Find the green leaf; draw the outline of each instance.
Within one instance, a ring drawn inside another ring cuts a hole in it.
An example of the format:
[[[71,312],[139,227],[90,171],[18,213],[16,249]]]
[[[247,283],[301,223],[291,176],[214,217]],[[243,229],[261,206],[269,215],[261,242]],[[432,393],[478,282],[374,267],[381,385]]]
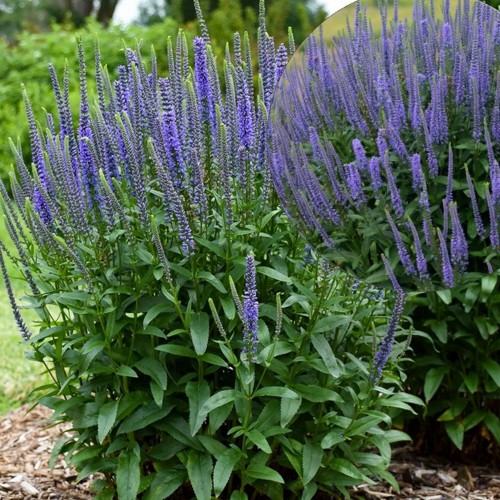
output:
[[[274,269],[264,266],[258,266],[256,269],[257,272],[273,279],[274,280],[283,282],[287,283],[291,283],[292,281],[289,277]]]
[[[225,252],[223,247],[221,244],[213,242],[201,237],[197,236],[194,237],[194,238],[196,242],[202,246],[206,247],[208,249],[213,253],[223,259],[225,259]]]
[[[130,367],[125,365],[121,365],[116,371],[115,373],[120,376],[126,377],[137,378],[138,376],[136,372]]]
[[[312,402],[319,403],[331,401],[341,403],[344,401],[337,393],[330,389],[315,385],[295,384],[294,389],[305,399]]]
[[[325,365],[332,377],[337,378],[339,377],[341,373],[336,359],[332,349],[330,345],[326,339],[323,335],[313,334],[311,336],[311,340],[314,347],[322,359]]]
[[[329,468],[351,478],[356,479],[363,479],[363,475],[354,464],[347,460],[342,458],[333,458],[329,463]]]
[[[70,436],[60,439],[52,449],[51,454],[49,461],[49,468],[51,472],[53,472],[57,463],[57,461],[62,453],[63,448],[65,447],[67,443],[73,442],[76,436],[70,435]]]
[[[216,497],[220,496],[227,484],[234,468],[242,456],[241,451],[231,448],[222,454],[217,460],[214,468],[213,477],[214,492]]]
[[[427,372],[424,383],[424,394],[426,401],[430,401],[439,388],[445,375],[449,372],[447,367],[440,367],[438,368],[432,368]]]
[[[117,413],[119,401],[120,400],[116,400],[102,405],[99,411],[98,420],[98,441],[102,444],[105,438],[113,426],[116,420]]]
[[[487,300],[493,292],[497,283],[498,279],[498,275],[494,274],[488,274],[481,279],[481,296],[483,303]]]
[[[244,397],[243,393],[240,392],[233,389],[227,389],[219,392],[211,396],[202,406],[200,410],[200,414],[206,415],[215,409],[227,404],[235,401],[235,399]]]
[[[209,433],[214,434],[226,420],[233,408],[233,402],[230,402],[225,405],[219,407],[211,411],[209,415]]]
[[[318,490],[318,487],[316,483],[308,483],[304,488],[302,492],[301,500],[313,500]]]
[[[234,303],[230,295],[221,295],[220,297],[220,301],[225,315],[229,320],[233,320],[235,317],[236,313],[236,309]]]
[[[448,289],[444,290],[440,290],[436,291],[436,293],[440,298],[445,305],[450,305],[452,301],[452,295],[450,290]]]
[[[353,437],[351,436],[361,435],[368,431],[372,430],[378,426],[384,419],[384,417],[390,419],[387,415],[381,416],[375,416],[370,415],[356,419],[346,434],[346,436]]]
[[[498,387],[500,388],[500,366],[497,362],[490,358],[483,360],[482,363],[485,369]]]
[[[146,357],[138,361],[134,366],[140,371],[144,374],[148,376],[157,383],[157,385],[165,391],[167,387],[167,372],[165,366],[156,359],[150,357]]]
[[[268,387],[263,387],[255,392],[253,396],[254,398],[259,397],[265,396],[278,397],[283,397],[291,399],[300,399],[300,396],[296,393],[288,388],[276,386],[270,386]]]
[[[466,432],[474,427],[484,420],[486,413],[487,412],[481,411],[473,411],[473,412],[469,414],[465,417],[463,421],[464,423],[464,431]]]
[[[234,490],[231,495],[230,500],[248,500],[248,497],[246,493],[238,490]]]
[[[304,486],[314,479],[315,476],[321,465],[322,460],[323,456],[323,451],[321,447],[316,444],[313,444],[309,442],[306,442],[303,447],[302,464],[302,481]]]
[[[151,393],[155,402],[157,406],[161,408],[162,407],[165,393],[164,389],[157,384],[154,380],[150,380],[150,387]]]
[[[169,414],[173,407],[172,405],[161,408],[158,407],[155,401],[150,401],[147,405],[140,407],[125,420],[124,420],[118,429],[117,435],[136,431],[144,428],[151,424],[160,420]]]
[[[207,415],[200,413],[200,409],[210,396],[210,389],[208,383],[204,381],[199,383],[193,382],[188,382],[186,385],[186,394],[189,400],[189,424],[192,437],[196,434],[201,427]]]
[[[331,431],[327,433],[324,437],[321,442],[321,446],[323,449],[327,449],[331,448],[337,444],[344,441],[343,431],[339,428]]]
[[[453,443],[457,448],[461,450],[463,445],[464,431],[464,427],[463,423],[455,420],[451,421],[445,422],[445,428],[446,432]]]
[[[203,312],[196,312],[192,314],[190,325],[190,331],[194,349],[197,355],[202,356],[205,352],[207,347],[209,334],[209,317],[207,313]]]
[[[476,372],[472,372],[464,375],[463,374],[463,378],[465,385],[470,393],[474,393],[478,390],[479,384],[479,377],[477,373]]]
[[[176,344],[163,344],[156,347],[155,349],[159,351],[166,352],[173,355],[178,356],[192,358],[196,358],[196,355],[194,351],[185,346],[180,345]]]
[[[227,362],[222,359],[221,357],[214,354],[209,353],[205,353],[202,357],[201,355],[201,360],[209,364],[216,365],[214,366],[226,367],[228,366]]]
[[[116,471],[116,479],[118,496],[120,500],[136,500],[140,484],[140,449],[139,445],[136,441],[132,447],[122,450],[118,458],[118,463]]]
[[[203,271],[198,273],[198,277],[208,282],[218,291],[223,294],[227,294],[227,290],[219,279],[212,274],[206,271]]]
[[[146,493],[144,500],[164,500],[173,494],[187,479],[184,471],[165,469],[159,471],[156,473],[150,486]]]
[[[438,421],[443,421],[443,422],[455,420],[463,411],[468,404],[468,400],[462,397],[456,397],[451,403],[448,409],[442,414],[438,417]]]
[[[208,453],[202,453],[192,450],[189,453],[186,467],[188,472],[189,479],[197,500],[210,500],[212,487],[212,459]]]
[[[330,314],[316,322],[312,330],[314,334],[317,334],[326,332],[330,333],[339,327],[342,327],[351,323],[353,318],[352,315],[342,314]]]
[[[464,297],[464,309],[465,313],[469,313],[473,307],[477,300],[480,292],[480,287],[478,286],[468,286]]]
[[[166,301],[153,305],[147,312],[144,318],[143,323],[144,327],[146,327],[159,315],[164,312],[166,312],[172,308],[172,304]]]
[[[281,399],[280,410],[280,423],[281,427],[285,428],[296,414],[301,405],[302,401],[302,397],[296,398],[290,398],[284,397]]]
[[[236,366],[239,362],[237,357],[231,349],[231,348],[226,345],[223,343],[219,343],[219,347],[224,356],[228,361],[231,366]]]
[[[249,477],[255,479],[259,479],[276,482],[284,485],[284,481],[282,477],[278,472],[263,464],[253,463],[247,468],[246,472]]]
[[[228,449],[221,441],[207,435],[203,434],[199,434],[197,437],[199,441],[208,452],[215,458],[217,458],[223,454]]]
[[[500,444],[500,418],[496,415],[490,412],[488,412],[484,417],[484,421],[486,425],[489,430],[493,435],[497,442],[497,444]]]
[[[272,450],[264,435],[256,429],[253,429],[245,433],[249,440],[266,453],[271,454]]]
[[[440,342],[444,344],[447,343],[448,337],[448,331],[447,322],[443,320],[428,320],[428,324],[436,335]]]

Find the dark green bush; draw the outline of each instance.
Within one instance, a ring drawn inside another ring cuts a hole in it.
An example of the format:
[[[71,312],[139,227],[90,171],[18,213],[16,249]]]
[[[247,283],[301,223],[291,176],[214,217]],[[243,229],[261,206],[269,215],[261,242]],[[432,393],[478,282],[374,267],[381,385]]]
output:
[[[429,422],[441,422],[447,434],[456,447],[461,449],[482,437],[484,443],[473,445],[474,450],[480,445],[485,450],[489,445],[500,444],[500,420],[498,416],[500,401],[500,341],[497,328],[500,323],[500,284],[498,271],[463,287],[439,292],[410,296],[408,313],[413,319],[415,329],[428,334],[416,336],[412,344],[417,361],[407,371],[409,390],[425,399],[427,403],[425,415]]]

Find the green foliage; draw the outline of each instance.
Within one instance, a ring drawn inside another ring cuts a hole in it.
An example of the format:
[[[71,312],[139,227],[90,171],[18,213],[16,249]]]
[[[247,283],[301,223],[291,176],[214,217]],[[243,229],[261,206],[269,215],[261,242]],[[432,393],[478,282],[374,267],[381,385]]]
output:
[[[79,473],[79,480],[99,470],[108,476],[98,499],[117,493],[121,499],[135,498],[137,491],[152,499],[164,498],[188,482],[199,500],[238,491],[241,499],[265,489],[271,499],[338,489],[346,495],[349,487],[378,477],[396,484],[387,471],[392,443],[408,438],[402,432],[391,430],[391,416],[420,400],[401,392],[397,366],[393,365],[379,387],[374,387],[370,379],[373,340],[385,334],[389,303],[375,297],[369,287],[353,292],[351,279],[316,262],[303,264],[304,243],[279,208],[269,212],[254,202],[245,211],[253,217],[243,225],[233,225],[230,241],[217,216],[210,220],[203,236],[197,237],[198,252],[190,258],[182,257],[177,240],[163,230],[162,212],[153,212],[171,269],[168,280],[152,237],[137,218],[135,202],[117,185],[117,192],[133,233],[120,230],[97,237],[91,248],[82,240],[76,244],[90,276],[85,276],[59,253],[46,249],[38,252],[30,267],[42,293],[29,299],[38,316],[38,334],[30,339],[31,359],[47,366],[53,382],[41,389],[41,402],[54,410],[53,421],[71,422],[76,434],[60,442],[53,454],[63,453]],[[250,365],[242,355],[242,323],[238,315],[238,301],[245,284],[244,263],[248,252],[255,254],[260,311],[257,362]],[[402,330],[403,341],[393,353],[401,355],[408,333]]]
[[[239,490],[243,496],[266,489],[270,498],[299,496],[304,492],[340,490],[345,493],[349,487],[377,476],[395,483],[385,471],[390,459],[390,444],[408,437],[391,429],[391,414],[420,401],[399,391],[397,367],[387,374],[383,387],[374,388],[370,380],[373,335],[379,338],[385,333],[388,311],[388,301],[374,298],[369,288],[353,292],[351,279],[316,262],[304,266],[301,257],[304,247],[280,209],[266,217],[257,210],[254,224],[234,231],[232,245],[214,224],[193,258],[180,258],[175,247],[165,249],[172,263],[172,282],[166,282],[151,239],[137,227],[134,231],[135,246],[128,245],[125,235],[111,235],[99,254],[121,256],[101,269],[95,260],[92,293],[81,288],[81,276],[58,274],[56,288],[45,280],[42,296],[30,299],[40,316],[39,334],[31,339],[32,359],[48,364],[54,381],[41,401],[55,410],[53,420],[71,421],[77,434],[56,448],[79,472],[79,480],[98,470],[116,475],[116,483],[106,485],[106,492],[116,491],[120,498],[131,499],[141,490],[149,498],[163,498],[189,480],[197,499],[207,499]],[[260,307],[258,361],[250,365],[242,356],[241,321],[237,316],[230,290],[231,279],[239,294],[244,286],[244,256],[251,250],[256,256]],[[49,264],[47,254],[39,257],[39,273]],[[58,318],[46,308],[51,304],[59,309]],[[405,337],[395,352],[404,350]]]
[[[485,276],[469,285],[445,291],[410,297],[410,314],[414,319],[414,327],[425,334],[417,336],[412,346],[419,361],[408,369],[408,383],[410,387],[422,389],[414,391],[427,401],[425,416],[432,421],[442,422],[449,438],[457,448],[462,449],[465,442],[480,433],[487,441],[500,443],[500,423],[496,410],[500,396],[500,366],[498,362],[500,351],[500,340],[497,335],[500,318],[500,284],[498,271]]]

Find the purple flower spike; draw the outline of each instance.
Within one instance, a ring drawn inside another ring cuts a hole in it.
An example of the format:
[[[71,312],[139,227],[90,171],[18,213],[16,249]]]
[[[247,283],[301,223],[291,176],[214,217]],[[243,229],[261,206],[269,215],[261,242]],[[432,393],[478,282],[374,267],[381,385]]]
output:
[[[460,275],[462,275],[467,271],[468,257],[468,247],[466,237],[460,222],[456,202],[452,202],[449,206],[452,227],[451,242],[451,262]]]
[[[247,358],[252,362],[256,361],[257,348],[258,344],[258,327],[259,305],[257,297],[256,272],[254,256],[251,254],[246,257],[245,289],[243,297],[243,341],[244,343],[243,352]]]
[[[398,282],[393,270],[389,262],[384,254],[381,254],[381,258],[384,264],[384,266],[391,282],[393,288],[395,292],[403,292],[402,288]]]
[[[368,162],[365,151],[359,139],[355,138],[352,142],[353,149],[357,163],[358,163],[358,167],[360,171],[366,171],[368,166]]]
[[[391,197],[392,207],[397,217],[400,218],[404,216],[404,210],[403,205],[400,194],[397,187],[392,168],[389,162],[389,157],[387,152],[384,159],[384,168],[389,186],[390,193]]]
[[[213,105],[209,75],[208,71],[206,47],[204,39],[200,37],[196,37],[194,40],[195,62],[195,75],[196,89],[198,97],[198,101],[200,116],[202,123],[212,123],[215,119],[215,110],[213,109]]]
[[[390,212],[386,212],[386,216],[392,231],[400,259],[401,262],[405,270],[407,275],[412,276],[416,275],[416,271],[410,256],[402,240],[401,235],[395,223],[389,213]]]
[[[357,208],[360,208],[366,201],[366,197],[363,191],[362,181],[356,163],[352,162],[344,165],[347,181],[348,186],[349,194],[354,203]]]
[[[380,171],[380,166],[381,162],[379,157],[375,156],[369,160],[368,170],[370,175],[372,187],[374,191],[378,191],[382,188],[383,184]]]
[[[442,282],[446,287],[453,288],[454,284],[454,277],[453,270],[450,259],[445,239],[442,233],[439,228],[437,229],[440,246],[440,253],[442,276]]]
[[[485,231],[481,216],[479,211],[474,185],[469,173],[467,166],[465,166],[466,176],[467,181],[469,189],[469,194],[473,211],[473,215],[475,223],[478,236],[482,239],[484,239]]]
[[[453,37],[452,30],[451,26],[449,22],[445,22],[442,27],[442,33],[443,45],[446,47],[452,47],[453,43]]]
[[[413,180],[412,184],[412,188],[416,191],[414,192],[419,192],[422,187],[422,182],[423,174],[421,168],[421,159],[419,154],[415,153],[410,159],[411,171]]]
[[[390,356],[394,342],[397,327],[404,310],[404,306],[406,302],[406,294],[401,290],[396,291],[396,299],[393,311],[389,323],[387,331],[380,343],[374,358],[374,363],[372,375],[372,379],[375,384],[381,379],[383,370]]]
[[[415,248],[416,258],[416,265],[420,280],[424,281],[430,278],[428,271],[426,260],[422,250],[422,246],[419,235],[413,222],[410,218],[407,222],[407,226],[410,230],[412,234]]]
[[[500,243],[498,227],[498,220],[496,207],[494,204],[489,190],[487,188],[486,193],[486,197],[489,211],[490,225],[490,244],[497,252],[500,248]]]

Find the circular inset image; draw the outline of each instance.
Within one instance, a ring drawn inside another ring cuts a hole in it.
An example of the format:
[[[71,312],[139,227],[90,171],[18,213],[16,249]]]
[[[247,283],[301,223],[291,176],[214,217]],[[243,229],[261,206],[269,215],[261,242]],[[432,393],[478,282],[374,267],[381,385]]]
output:
[[[499,261],[500,167],[496,158],[500,145],[500,13],[482,2],[444,2],[442,8],[418,0],[411,6],[366,6],[359,2],[348,8],[352,15],[347,17],[345,8],[332,16],[305,41],[287,66],[276,88],[271,109],[269,131],[271,171],[275,187],[287,212],[314,249],[359,279],[385,286],[397,283],[406,290],[426,290],[450,288],[497,270]]]

